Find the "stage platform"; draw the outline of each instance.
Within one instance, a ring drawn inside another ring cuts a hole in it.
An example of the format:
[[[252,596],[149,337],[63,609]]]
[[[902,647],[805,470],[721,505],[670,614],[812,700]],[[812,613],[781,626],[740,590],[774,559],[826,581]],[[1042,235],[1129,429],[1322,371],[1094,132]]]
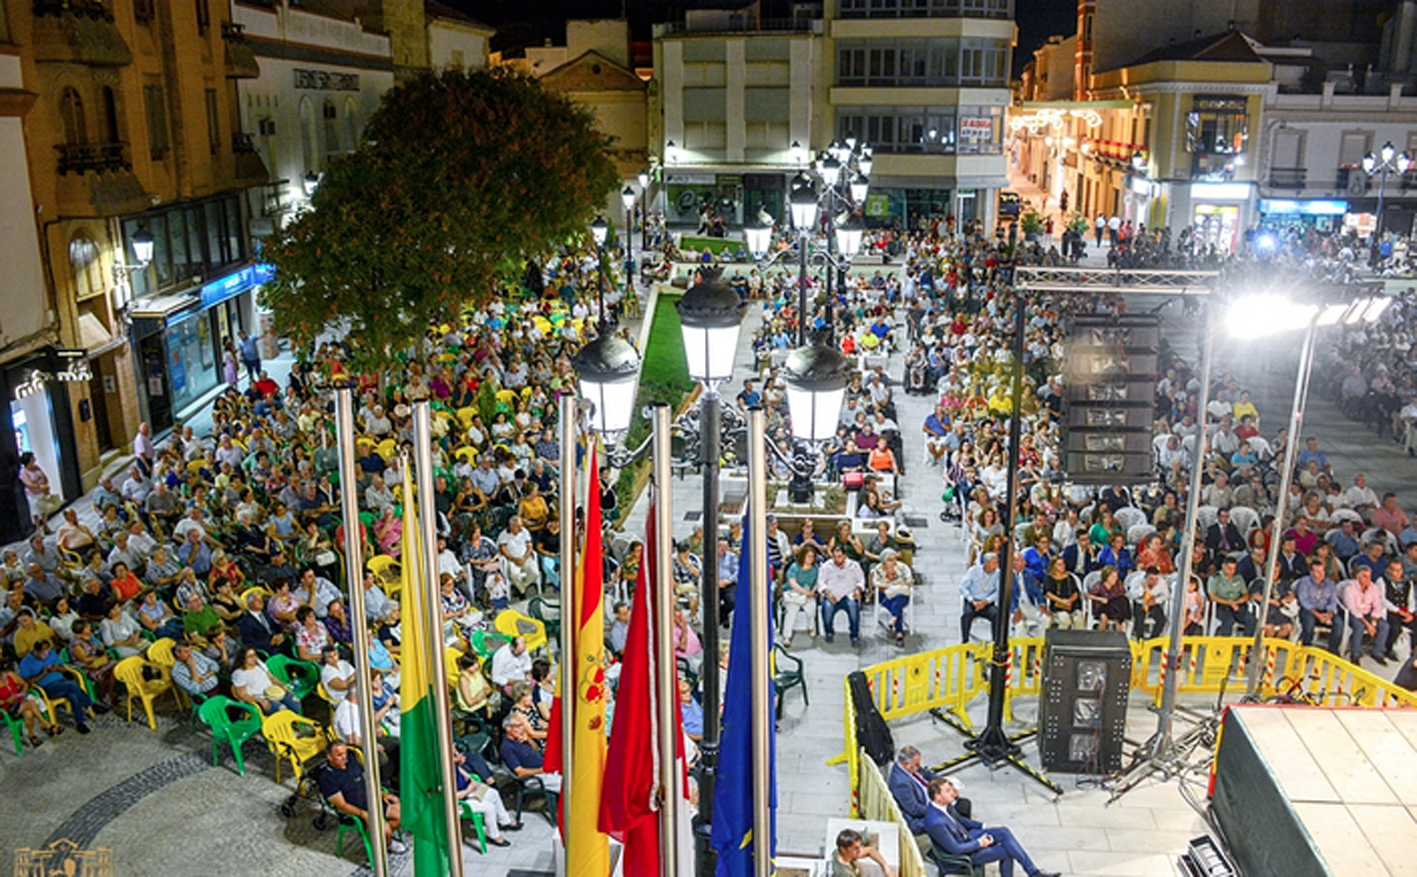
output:
[[[1212,806],[1235,860],[1247,877],[1417,877],[1417,711],[1298,706],[1236,705],[1227,710],[1217,757]]]

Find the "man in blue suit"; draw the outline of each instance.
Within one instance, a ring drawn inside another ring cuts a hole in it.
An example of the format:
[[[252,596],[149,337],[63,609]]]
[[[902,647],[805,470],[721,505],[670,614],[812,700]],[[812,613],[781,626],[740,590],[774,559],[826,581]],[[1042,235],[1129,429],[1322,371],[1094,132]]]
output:
[[[929,791],[932,804],[925,815],[925,827],[930,839],[945,852],[953,855],[968,856],[973,864],[982,866],[990,862],[998,862],[1000,877],[1012,877],[1015,862],[1022,866],[1028,877],[1060,877],[1056,872],[1044,872],[1037,867],[1006,827],[993,827],[986,830],[983,824],[958,813],[952,806],[958,797],[958,789],[950,779],[938,778],[930,782]],[[948,873],[941,867],[941,875]]]
[[[913,834],[917,835],[926,834],[925,818],[930,808],[928,785],[936,776],[923,766],[920,751],[911,745],[900,749],[888,777],[888,786]]]

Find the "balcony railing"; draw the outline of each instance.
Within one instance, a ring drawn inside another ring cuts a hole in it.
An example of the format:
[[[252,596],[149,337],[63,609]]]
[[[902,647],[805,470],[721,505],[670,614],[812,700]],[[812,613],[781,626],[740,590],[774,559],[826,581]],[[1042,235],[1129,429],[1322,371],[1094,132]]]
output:
[[[1014,13],[1012,0],[840,0],[837,16],[842,19],[925,18],[978,18],[1011,19]]]
[[[33,7],[33,12],[36,17],[53,16],[68,14],[80,15],[95,19],[100,19],[112,23],[114,19],[111,9],[99,0],[36,0]]]
[[[243,42],[247,39],[244,34],[244,24],[226,21],[221,23],[221,35],[224,40],[236,42]]]
[[[711,19],[688,22],[669,22],[655,26],[659,34],[709,33],[797,32],[806,33],[813,32],[819,19],[802,18],[786,19],[754,19],[730,17],[723,19]]]
[[[128,144],[120,142],[100,144],[63,144],[55,147],[59,154],[58,168],[59,174],[98,172],[120,170],[131,170],[131,164],[126,155]]]
[[[232,135],[232,150],[234,155],[243,155],[256,154],[257,151],[251,134],[238,132]]]
[[[1269,180],[1269,187],[1279,189],[1288,189],[1303,190],[1306,185],[1306,168],[1279,168],[1271,168]]]

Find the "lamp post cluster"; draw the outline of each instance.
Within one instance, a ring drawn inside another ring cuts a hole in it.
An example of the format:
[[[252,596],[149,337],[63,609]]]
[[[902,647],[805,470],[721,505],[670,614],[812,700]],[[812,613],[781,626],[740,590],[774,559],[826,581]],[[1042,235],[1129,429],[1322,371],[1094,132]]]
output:
[[[1380,149],[1377,154],[1370,152],[1363,157],[1361,164],[1363,170],[1369,177],[1378,176],[1379,180],[1376,215],[1370,259],[1370,265],[1375,268],[1379,263],[1379,252],[1383,223],[1383,205],[1388,175],[1394,172],[1400,176],[1405,175],[1414,164],[1414,158],[1407,152],[1398,153],[1392,142],[1388,141]]]
[[[860,216],[869,188],[869,176],[873,163],[872,148],[849,137],[845,142],[837,141],[817,156],[813,165],[817,181],[803,169],[793,180],[788,205],[792,227],[798,236],[799,276],[799,346],[808,344],[808,249],[815,240],[821,215],[829,217],[824,250],[820,255],[826,265],[826,285],[828,304],[828,327],[831,319],[831,269],[836,268],[839,288],[845,286],[845,272],[859,251],[864,233],[864,224]],[[768,258],[774,227],[770,217],[762,215],[745,227],[746,244],[762,269],[781,258],[788,250]],[[795,157],[803,152],[795,141],[791,149]]]
[[[706,547],[716,543],[718,524],[721,399],[718,388],[732,377],[745,305],[736,292],[715,278],[695,283],[677,304],[689,374],[702,387],[699,425],[703,470],[703,518]],[[603,252],[608,229],[602,217],[590,227],[602,260],[600,333],[573,358],[581,398],[589,403],[587,425],[611,444],[628,432],[634,411],[641,361],[635,347],[607,330],[603,297]],[[785,370],[786,392],[795,439],[817,444],[833,435],[850,371],[848,360],[831,346],[806,346],[790,355]],[[718,663],[709,659],[702,668],[705,727],[701,743],[700,824],[696,831],[698,871],[702,876],[714,874],[714,858],[708,842],[713,811],[714,787],[720,738]],[[701,607],[704,651],[710,655],[717,655],[719,628],[717,575],[707,566],[702,577]],[[665,446],[659,433],[670,428],[667,412],[656,410],[655,434],[639,448],[611,448],[611,461],[628,464],[651,446]],[[668,485],[668,465],[656,457],[656,478],[662,489]],[[761,434],[763,413],[755,410],[748,417]],[[662,492],[659,511],[664,514],[669,497]],[[670,703],[677,702],[677,691],[661,694]],[[662,860],[674,862],[672,852],[661,850]],[[765,539],[762,530],[753,530],[753,541]],[[760,466],[750,471],[750,482],[758,473],[765,478]],[[753,709],[770,710],[766,701]],[[764,439],[762,453],[773,445]],[[667,540],[659,548],[667,553]]]

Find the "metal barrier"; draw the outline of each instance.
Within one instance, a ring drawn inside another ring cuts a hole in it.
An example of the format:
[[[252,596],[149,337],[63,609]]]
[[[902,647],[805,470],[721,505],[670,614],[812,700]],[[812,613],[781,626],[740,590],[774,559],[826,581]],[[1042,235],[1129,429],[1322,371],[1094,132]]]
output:
[[[889,660],[864,669],[878,711],[888,721],[935,709],[947,710],[969,728],[968,705],[988,688],[985,669],[992,656],[992,643],[955,645]],[[1283,694],[1324,706],[1349,705],[1382,708],[1417,708],[1417,696],[1322,649],[1273,638],[1265,639],[1260,694],[1264,699]],[[1252,640],[1244,637],[1184,637],[1177,690],[1183,693],[1219,693],[1224,685],[1240,694],[1245,684],[1233,680],[1245,671]],[[1011,721],[1013,698],[1040,694],[1046,671],[1043,660],[1044,638],[1011,639],[1004,717]],[[847,763],[852,792],[852,815],[866,815],[865,764],[880,778],[869,758],[862,758],[856,735],[856,716],[848,685],[844,718],[844,748],[827,764]],[[1131,688],[1151,694],[1159,702],[1164,683],[1165,655],[1170,640],[1164,637],[1131,643],[1133,662]]]
[[[903,817],[885,779],[876,764],[867,756],[858,750],[857,756],[860,766],[859,808],[853,809],[853,817],[876,821],[897,823],[899,830],[899,860],[898,877],[926,877],[925,862],[908,824]]]

